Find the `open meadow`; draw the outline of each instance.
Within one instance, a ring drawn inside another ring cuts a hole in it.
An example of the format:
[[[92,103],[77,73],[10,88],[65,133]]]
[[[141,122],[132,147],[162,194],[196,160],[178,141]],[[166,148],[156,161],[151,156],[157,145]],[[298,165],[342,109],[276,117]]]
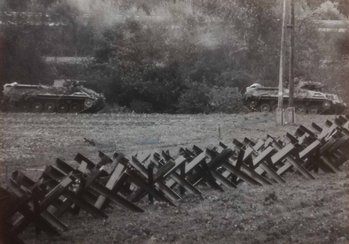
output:
[[[261,187],[242,184],[235,190],[227,190],[223,193],[203,188],[204,200],[189,196],[184,198],[176,208],[162,203],[149,204],[145,201],[139,204],[146,212],[135,213],[118,208],[112,209],[107,220],[96,219],[88,215],[73,216],[67,215],[62,220],[70,225],[70,230],[57,237],[49,237],[44,233],[38,237],[30,229],[20,236],[28,243],[166,243],[170,242],[185,243],[256,243],[260,242],[285,243],[348,243],[349,239],[348,225],[349,201],[349,168],[346,162],[342,167],[342,172],[335,174],[317,174],[315,180],[307,180],[296,174],[286,174],[287,183]],[[45,165],[53,164],[57,157],[70,162],[78,152],[92,159],[97,159],[99,149],[111,156],[114,151],[121,152],[128,156],[136,154],[142,155],[159,150],[168,149],[174,154],[182,147],[217,145],[220,140],[227,143],[231,142],[233,138],[242,139],[246,137],[254,139],[263,138],[268,134],[281,138],[288,132],[293,132],[298,126],[277,126],[273,114],[269,113],[193,115],[133,114],[43,114],[18,113],[0,113],[0,178],[2,185],[13,171],[19,169],[34,178],[39,176]],[[298,124],[309,125],[313,122],[320,124],[333,117],[321,115],[298,115],[297,120]]]

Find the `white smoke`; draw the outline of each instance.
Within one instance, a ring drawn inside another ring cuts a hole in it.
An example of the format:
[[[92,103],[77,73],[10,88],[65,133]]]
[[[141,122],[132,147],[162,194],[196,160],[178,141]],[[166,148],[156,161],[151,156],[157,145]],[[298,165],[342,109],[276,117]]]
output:
[[[82,21],[88,21],[93,23],[98,26],[105,26],[107,27],[115,23],[122,21],[121,15],[120,6],[118,1],[102,0],[65,0],[69,5],[77,10],[81,15],[77,17]]]
[[[166,7],[168,6],[159,6],[159,4],[150,3],[146,1],[135,1],[127,4],[127,1],[119,0],[65,0],[70,6],[79,11],[79,13],[82,15],[78,17],[83,21],[88,21],[100,27],[109,27],[115,24],[120,23],[124,23],[126,19],[130,19],[134,18],[140,21],[144,20],[147,21],[162,21],[166,19],[170,18],[171,15]]]
[[[335,3],[331,1],[325,1],[327,2],[323,2],[315,11],[315,13],[319,15],[320,18],[325,19],[333,19],[337,20],[344,19],[346,18],[341,13],[338,8],[338,3]]]
[[[5,4],[4,0],[0,0],[0,11],[2,11]]]
[[[163,34],[166,38],[167,42],[178,42],[185,33],[190,33],[192,41],[198,45],[208,48],[214,48],[227,42],[236,43],[236,38],[234,34],[230,29],[228,33],[225,29],[226,26],[219,17],[215,18],[202,13],[190,0],[173,1],[151,0],[136,0],[132,1],[120,0],[65,0],[70,6],[77,10],[80,14],[79,18],[83,21],[94,25],[98,31],[111,27],[116,24],[121,24],[130,18],[140,22],[149,28],[156,28],[160,25],[168,27]],[[188,17],[199,21],[202,26],[190,30],[187,21]]]

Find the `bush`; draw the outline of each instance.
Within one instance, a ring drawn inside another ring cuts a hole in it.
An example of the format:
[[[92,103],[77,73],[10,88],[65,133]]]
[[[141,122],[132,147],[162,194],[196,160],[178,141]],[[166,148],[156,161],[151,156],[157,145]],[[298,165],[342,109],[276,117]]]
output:
[[[143,101],[137,100],[133,100],[130,104],[130,109],[135,112],[138,113],[149,113],[153,112],[153,107],[151,103]]]
[[[179,98],[179,101],[177,107],[178,108],[177,112],[182,113],[207,113],[211,111],[210,106],[209,89],[206,85],[197,83],[193,83],[188,89],[183,92]]]
[[[242,100],[242,96],[236,87],[214,87],[212,88],[211,88],[209,93],[210,103],[211,108],[214,112],[233,113],[240,112],[242,109],[243,105]]]

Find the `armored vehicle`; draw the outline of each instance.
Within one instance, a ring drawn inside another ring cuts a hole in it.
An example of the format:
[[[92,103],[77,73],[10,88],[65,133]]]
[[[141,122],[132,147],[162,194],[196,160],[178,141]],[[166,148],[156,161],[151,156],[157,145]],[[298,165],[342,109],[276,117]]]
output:
[[[96,92],[81,85],[81,82],[72,80],[55,80],[54,86],[18,84],[17,82],[5,84],[3,88],[3,97],[2,106],[5,110],[10,111],[35,112],[45,112],[49,113],[53,112],[66,113],[94,113],[102,109],[105,104],[105,98],[103,95]]]
[[[340,114],[345,110],[347,106],[340,97],[336,94],[322,92],[323,85],[319,82],[307,81],[301,81],[295,86],[294,101],[296,111],[300,113],[323,114]],[[257,83],[256,83],[246,88],[246,92],[244,95],[244,102],[252,111],[259,111],[268,112],[276,109],[278,100],[278,87],[265,87]],[[289,89],[284,89],[284,100],[285,106],[287,105],[289,97]]]

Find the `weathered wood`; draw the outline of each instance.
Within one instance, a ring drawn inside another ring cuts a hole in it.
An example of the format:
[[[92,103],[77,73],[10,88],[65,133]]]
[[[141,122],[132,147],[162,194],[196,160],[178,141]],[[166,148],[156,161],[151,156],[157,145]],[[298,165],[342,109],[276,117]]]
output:
[[[250,150],[248,154],[245,151],[241,146],[239,150],[238,148],[238,155],[237,160],[231,157],[230,158],[227,162],[224,162],[222,166],[232,173],[235,179],[235,182],[237,182],[239,178],[240,178],[249,183],[255,185],[272,184],[268,180],[256,173],[252,167],[248,166],[250,163],[246,162],[251,159],[251,157],[253,150]],[[220,144],[225,150],[229,147],[221,143]],[[235,140],[238,145],[239,141]],[[233,146],[234,150],[235,149],[237,147]]]
[[[154,185],[158,187],[171,201],[175,201],[179,199],[181,199],[181,197],[170,188],[164,184],[161,180],[168,170],[169,170],[174,166],[174,162],[170,162],[165,166],[167,171],[161,170],[161,174],[156,176],[158,177],[154,180]],[[137,158],[133,157],[132,156],[132,160],[128,163],[134,167],[146,180],[147,178],[147,171],[145,167],[139,162]],[[141,194],[143,195],[145,194],[144,190],[137,194]]]
[[[108,189],[111,190],[113,190],[113,189],[117,183],[125,169],[125,166],[121,164],[117,164],[116,168],[115,168],[107,182],[108,183],[104,186]],[[101,209],[106,200],[106,197],[102,195],[100,195],[97,200],[95,204],[95,207],[99,209]]]
[[[185,173],[187,174],[191,172],[194,168],[202,162],[208,158],[205,157],[207,157],[205,152],[203,152],[198,155],[191,161],[185,166]]]
[[[147,181],[143,178],[142,178],[133,171],[128,170],[124,173],[127,174],[130,178],[138,187],[143,188],[147,191],[147,193],[151,194],[155,197],[154,198],[160,201],[164,201],[168,203],[173,206],[175,206],[175,203],[167,198],[163,193],[155,189],[153,185],[149,185]],[[132,201],[132,198],[131,199]]]
[[[19,220],[11,227],[10,232],[16,235],[24,230],[27,225],[33,222],[36,226],[37,234],[41,229],[51,234],[58,235],[60,230],[67,230],[67,226],[60,221],[53,215],[46,211],[47,207],[52,204],[52,201],[55,201],[61,194],[71,183],[70,179],[64,179],[61,184],[60,184],[45,195],[42,198],[40,193],[39,195],[36,182],[30,189],[25,186],[21,186],[16,183],[15,179],[13,179],[8,182],[11,185],[11,189],[16,189],[14,192],[20,200],[19,199],[20,204],[16,206],[10,214],[14,214],[13,211],[17,211],[21,213],[23,217]]]

